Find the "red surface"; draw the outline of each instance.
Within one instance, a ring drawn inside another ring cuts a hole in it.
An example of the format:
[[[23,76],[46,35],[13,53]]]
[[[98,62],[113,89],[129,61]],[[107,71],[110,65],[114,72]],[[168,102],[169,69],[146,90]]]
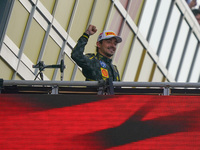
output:
[[[131,96],[115,96],[111,97],[103,96],[77,96],[63,95],[59,96],[47,95],[2,95],[0,97],[0,148],[3,149],[54,149],[58,150],[85,149],[105,149],[122,150],[129,149],[178,149],[200,149],[200,96],[139,96],[135,95]]]

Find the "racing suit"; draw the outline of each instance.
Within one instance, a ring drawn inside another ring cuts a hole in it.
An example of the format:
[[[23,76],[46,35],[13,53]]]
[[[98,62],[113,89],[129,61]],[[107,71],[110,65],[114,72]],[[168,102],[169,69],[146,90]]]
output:
[[[76,45],[71,54],[71,58],[82,68],[82,72],[85,77],[86,77],[86,81],[94,81],[105,80],[108,78],[112,78],[114,82],[115,81],[120,81],[120,78],[119,73],[116,66],[111,63],[112,61],[113,60],[103,56],[97,52],[97,54],[96,55],[91,53],[84,55],[83,53],[86,45],[88,41],[89,37],[85,32],[79,39]]]

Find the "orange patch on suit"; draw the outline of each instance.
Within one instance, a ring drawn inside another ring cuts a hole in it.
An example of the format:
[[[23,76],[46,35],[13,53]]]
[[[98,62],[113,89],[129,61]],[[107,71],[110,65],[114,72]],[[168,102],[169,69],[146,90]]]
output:
[[[109,78],[108,70],[103,68],[101,68],[101,72],[103,77]]]

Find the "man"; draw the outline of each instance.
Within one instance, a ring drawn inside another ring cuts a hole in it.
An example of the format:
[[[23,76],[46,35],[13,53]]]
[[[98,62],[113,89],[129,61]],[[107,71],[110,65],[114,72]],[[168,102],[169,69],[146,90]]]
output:
[[[192,11],[198,23],[200,24],[200,10],[198,9],[193,9]]]
[[[90,36],[96,33],[97,31],[96,27],[93,25],[89,25],[89,26],[85,33],[79,38],[78,42],[72,52],[71,56],[74,61],[82,68],[82,72],[85,77],[86,77],[86,81],[94,81],[105,80],[109,78],[113,80],[114,81],[120,81],[120,77],[116,66],[111,63],[112,59],[111,58],[114,54],[116,50],[117,44],[121,42],[122,41],[121,37],[117,36],[114,32],[110,30],[104,31],[100,34],[97,40],[96,47],[97,45],[97,53],[95,54],[88,54],[84,55],[83,53],[86,45]]]

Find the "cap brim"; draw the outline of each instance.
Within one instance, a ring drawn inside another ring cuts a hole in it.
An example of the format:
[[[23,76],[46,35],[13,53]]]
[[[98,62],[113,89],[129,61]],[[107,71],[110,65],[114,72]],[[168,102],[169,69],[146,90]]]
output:
[[[118,36],[114,36],[115,39],[116,37],[117,43],[118,43],[122,42],[122,38]]]

